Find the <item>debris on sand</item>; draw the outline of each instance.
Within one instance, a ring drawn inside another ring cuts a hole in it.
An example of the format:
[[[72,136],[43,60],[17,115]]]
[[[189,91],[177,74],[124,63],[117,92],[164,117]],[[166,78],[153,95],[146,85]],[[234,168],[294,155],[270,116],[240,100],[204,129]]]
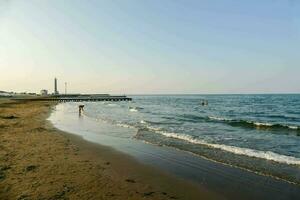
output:
[[[19,118],[13,115],[9,115],[11,116],[1,116],[2,119],[14,119]]]

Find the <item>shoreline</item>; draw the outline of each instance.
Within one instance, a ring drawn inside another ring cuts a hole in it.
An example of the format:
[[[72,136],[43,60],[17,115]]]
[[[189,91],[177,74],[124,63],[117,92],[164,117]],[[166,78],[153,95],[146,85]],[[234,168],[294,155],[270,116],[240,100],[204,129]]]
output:
[[[230,199],[264,199],[268,198],[279,199],[297,199],[300,195],[300,189],[298,185],[288,183],[286,181],[269,176],[262,175],[245,169],[214,161],[198,155],[171,147],[156,145],[131,138],[136,134],[134,129],[118,126],[108,123],[104,123],[100,120],[94,120],[86,116],[78,117],[76,103],[56,105],[56,110],[49,120],[54,124],[54,126],[60,129],[82,137],[85,140],[110,147],[128,155],[148,166],[152,166],[182,179],[191,181],[223,196]]]
[[[82,138],[62,131],[52,126],[50,122],[46,120],[55,104],[46,102],[11,102],[0,103],[0,124],[1,128],[0,169],[0,199],[86,199],[90,198],[97,199],[194,199],[202,198],[207,199],[222,199],[223,197],[206,189],[185,180],[181,180],[163,172],[141,163],[129,156],[108,147],[103,146],[86,141]]]

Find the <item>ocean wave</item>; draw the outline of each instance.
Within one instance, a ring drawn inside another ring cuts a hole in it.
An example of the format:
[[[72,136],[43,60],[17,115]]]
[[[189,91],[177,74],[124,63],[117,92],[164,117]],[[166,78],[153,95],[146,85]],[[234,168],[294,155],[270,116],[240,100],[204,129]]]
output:
[[[166,120],[162,121],[156,121],[158,122],[146,120],[141,120],[140,123],[143,124],[159,125],[180,125],[183,123],[181,122],[174,122]]]
[[[98,121],[104,123],[113,125],[125,128],[138,128],[134,126],[129,124],[119,122],[114,120],[101,118],[95,118],[95,121]]]
[[[120,123],[116,123],[116,125],[120,127],[127,128],[135,129],[136,127],[128,124]]]
[[[138,112],[138,110],[134,108],[130,108],[129,111],[132,112]]]
[[[106,106],[114,107],[118,106],[118,104],[109,103],[105,105],[108,105]]]
[[[256,125],[257,126],[262,126],[271,127],[274,125],[270,123],[268,123],[256,122],[246,121],[245,122]]]
[[[300,126],[294,125],[285,124],[277,123],[265,122],[253,121],[240,119],[232,119],[223,117],[215,116],[210,116],[204,117],[206,116],[200,116],[189,114],[184,114],[186,115],[181,115],[178,120],[178,121],[182,121],[195,123],[200,122],[218,122],[228,124],[232,126],[244,127],[245,128],[250,128],[274,130],[283,130],[300,131]]]
[[[298,158],[291,156],[283,155],[269,151],[263,151],[246,148],[239,147],[221,144],[215,144],[207,142],[204,140],[199,139],[194,137],[190,135],[174,133],[171,133],[159,130],[155,130],[151,128],[150,130],[151,130],[166,137],[182,140],[190,143],[195,144],[204,145],[213,148],[218,149],[235,154],[264,159],[274,161],[280,163],[282,163],[294,165],[300,165],[300,158]]]
[[[137,111],[144,109],[141,107],[129,107],[129,111],[132,112],[139,112]]]
[[[237,126],[249,128],[266,129],[271,129],[276,130],[280,129],[299,130],[300,132],[300,127],[295,125],[291,125],[275,123],[265,122],[259,122],[247,120],[238,120],[225,118],[219,117],[209,116],[211,117],[207,117],[211,120],[223,122],[233,126]]]
[[[219,117],[209,116],[208,118],[212,120],[223,121],[232,121],[232,119],[225,118]]]
[[[282,124],[276,124],[261,122],[256,122],[250,121],[240,120],[238,121],[233,121],[229,122],[229,124],[235,126],[235,125],[247,127],[251,128],[264,129],[281,130],[285,129],[286,130],[293,130],[300,131],[300,128],[298,126]]]
[[[291,129],[299,130],[300,128],[300,127],[294,126],[287,126]]]
[[[201,116],[190,114],[182,114],[184,115],[180,115],[179,118],[176,119],[179,121],[186,122],[190,122],[195,123],[203,121],[207,121],[209,119],[206,117]]]
[[[147,122],[143,120],[141,120],[140,123],[143,124],[147,124]]]

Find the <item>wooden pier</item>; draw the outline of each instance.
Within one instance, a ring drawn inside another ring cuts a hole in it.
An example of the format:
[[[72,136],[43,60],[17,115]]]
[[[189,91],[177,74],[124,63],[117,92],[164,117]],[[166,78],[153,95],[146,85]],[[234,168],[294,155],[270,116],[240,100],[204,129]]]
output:
[[[14,98],[14,100],[36,101],[47,101],[66,102],[84,102],[84,101],[88,102],[107,101],[132,101],[132,98],[131,98],[124,96],[119,96],[101,95],[82,95],[74,96],[62,95],[58,95],[56,96],[37,97],[33,98]]]

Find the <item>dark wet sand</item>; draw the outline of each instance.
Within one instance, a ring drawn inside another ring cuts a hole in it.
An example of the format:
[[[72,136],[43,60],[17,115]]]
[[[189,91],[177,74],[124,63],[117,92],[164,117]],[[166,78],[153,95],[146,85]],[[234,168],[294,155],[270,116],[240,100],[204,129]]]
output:
[[[54,104],[45,102],[19,102],[5,101],[1,100],[0,105],[0,199],[223,199],[223,197],[200,186],[184,180],[181,180],[158,170],[140,163],[129,156],[116,151],[111,148],[87,142],[79,137],[60,131],[55,128],[46,120]]]

